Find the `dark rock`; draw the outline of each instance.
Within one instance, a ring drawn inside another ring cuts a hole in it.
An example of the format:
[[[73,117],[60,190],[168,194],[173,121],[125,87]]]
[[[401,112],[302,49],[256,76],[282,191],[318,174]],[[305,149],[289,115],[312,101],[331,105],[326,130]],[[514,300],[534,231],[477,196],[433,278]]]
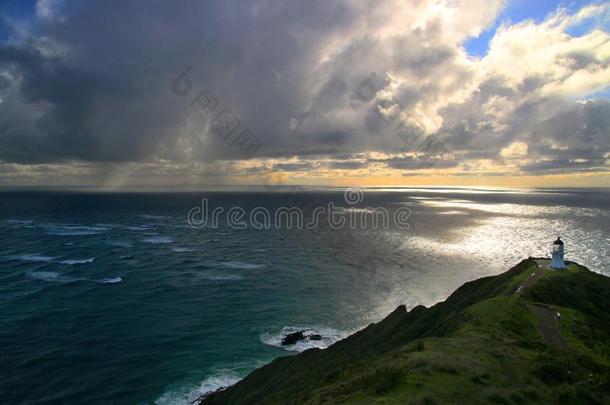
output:
[[[318,341],[322,340],[322,336],[318,334],[313,334],[309,336],[309,340]]]
[[[305,339],[304,331],[299,331],[291,333],[290,333],[285,336],[282,340],[281,343],[283,346],[296,344],[296,343]]]

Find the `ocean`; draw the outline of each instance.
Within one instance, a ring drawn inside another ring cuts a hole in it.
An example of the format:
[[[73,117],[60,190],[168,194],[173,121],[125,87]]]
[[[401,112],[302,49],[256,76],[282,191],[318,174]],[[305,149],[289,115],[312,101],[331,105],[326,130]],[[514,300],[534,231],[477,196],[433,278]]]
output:
[[[567,260],[576,261],[599,273],[610,275],[610,191],[593,189],[552,189],[524,190],[448,188],[385,188],[354,190],[311,188],[252,189],[245,192],[224,191],[188,193],[117,193],[29,191],[0,192],[0,403],[188,404],[203,393],[237,381],[251,371],[275,358],[314,347],[325,347],[390,313],[397,306],[433,305],[468,280],[501,273],[528,256],[547,256],[552,242],[560,235],[565,242]],[[222,215],[214,226],[192,221],[190,213],[203,211],[202,200],[210,209],[238,207],[247,213],[259,208],[273,213],[284,207],[296,207],[310,219],[316,207],[325,207],[331,202],[355,217],[380,207],[391,215],[403,208],[408,213],[399,227],[390,220],[388,226],[342,226],[339,230],[322,221],[311,230],[279,223],[259,228],[243,218],[234,223]],[[282,348],[280,341],[286,333],[303,329],[322,335],[322,339]]]

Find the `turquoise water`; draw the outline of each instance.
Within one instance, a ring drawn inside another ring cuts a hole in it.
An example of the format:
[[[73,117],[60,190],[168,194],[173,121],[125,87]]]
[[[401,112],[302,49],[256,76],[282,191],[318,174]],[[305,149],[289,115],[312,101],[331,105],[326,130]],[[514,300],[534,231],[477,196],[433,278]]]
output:
[[[610,275],[610,229],[609,192],[602,190],[553,190],[511,191],[452,189],[367,189],[361,206],[386,207],[389,211],[405,205],[411,208],[410,229],[344,229],[330,234],[316,230],[276,229],[232,229],[222,222],[219,229],[192,229],[186,222],[187,211],[207,198],[212,206],[268,207],[295,206],[295,195],[289,192],[261,193],[119,194],[28,192],[0,193],[0,347],[0,403],[187,403],[207,390],[235,382],[251,370],[279,356],[292,353],[278,346],[283,333],[306,327],[323,335],[323,341],[314,343],[323,347],[370,323],[378,320],[398,305],[430,305],[444,298],[465,281],[503,271],[526,256],[545,256],[558,233],[566,240],[567,259],[578,261],[596,271]],[[332,201],[345,205],[343,190],[310,190],[299,195],[298,203],[308,209]],[[309,343],[290,348],[295,352],[311,347]]]

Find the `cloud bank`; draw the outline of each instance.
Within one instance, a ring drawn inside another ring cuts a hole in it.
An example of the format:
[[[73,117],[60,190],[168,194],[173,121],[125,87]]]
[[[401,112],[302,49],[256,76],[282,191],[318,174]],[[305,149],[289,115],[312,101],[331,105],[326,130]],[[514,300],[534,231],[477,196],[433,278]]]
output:
[[[261,0],[187,1],[93,1],[72,3],[40,0],[28,22],[12,23],[9,15],[2,18],[10,33],[0,45],[0,180],[8,184],[25,180],[32,183],[68,178],[75,183],[93,183],[119,186],[152,173],[170,182],[192,178],[221,182],[243,179],[254,182],[263,177],[283,173],[289,176],[325,177],[342,172],[360,176],[452,174],[463,175],[530,175],[568,173],[608,173],[610,142],[610,36],[607,31],[609,6],[595,3],[571,13],[560,8],[543,21],[504,22],[496,31],[485,56],[477,59],[467,54],[464,43],[493,25],[505,5],[503,1],[374,0],[300,1]],[[262,143],[250,160],[214,131],[213,117],[205,120],[190,107],[191,100],[204,89],[218,102],[214,114],[226,109]],[[444,149],[432,161],[406,140],[415,134],[422,139],[432,136]],[[172,82],[187,68],[192,89],[187,98],[172,92]]]

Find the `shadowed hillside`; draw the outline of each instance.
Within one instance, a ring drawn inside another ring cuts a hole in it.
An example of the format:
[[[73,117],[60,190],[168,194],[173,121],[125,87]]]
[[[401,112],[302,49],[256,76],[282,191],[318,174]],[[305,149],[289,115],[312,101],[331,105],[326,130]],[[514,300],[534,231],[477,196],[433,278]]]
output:
[[[400,306],[379,323],[373,324],[324,350],[312,349],[297,355],[279,358],[253,372],[234,386],[202,398],[201,404],[312,403],[411,403],[415,404],[474,403],[522,404],[527,403],[610,403],[610,279],[571,262],[565,271],[554,271],[538,265],[542,260],[527,259],[501,275],[483,278],[464,284],[445,301],[428,308],[418,306],[407,312],[404,306]]]

